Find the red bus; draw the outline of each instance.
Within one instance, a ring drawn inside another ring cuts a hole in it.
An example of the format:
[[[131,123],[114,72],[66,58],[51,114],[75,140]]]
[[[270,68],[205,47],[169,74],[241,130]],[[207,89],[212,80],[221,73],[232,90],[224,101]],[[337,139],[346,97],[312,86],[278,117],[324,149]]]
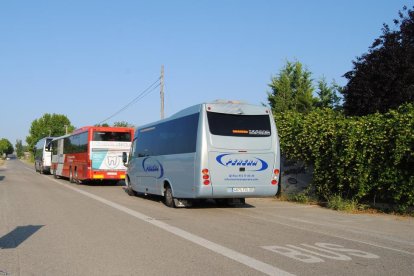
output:
[[[51,143],[52,157],[51,172],[55,178],[62,177],[68,178],[70,182],[74,182],[81,183],[82,181],[97,180],[110,180],[117,181],[125,178],[126,168],[122,161],[122,152],[129,152],[134,132],[134,128],[118,127],[103,127],[87,126],[76,130],[73,133],[53,139]]]

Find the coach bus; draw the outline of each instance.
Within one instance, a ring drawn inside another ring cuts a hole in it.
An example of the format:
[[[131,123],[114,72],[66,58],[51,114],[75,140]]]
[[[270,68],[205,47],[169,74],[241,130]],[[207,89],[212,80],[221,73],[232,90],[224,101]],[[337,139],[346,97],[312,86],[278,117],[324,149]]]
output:
[[[35,145],[33,153],[34,157],[34,161],[35,171],[41,173],[39,174],[50,173],[51,164],[51,160],[52,152],[51,154],[49,147],[49,143],[56,137],[45,137],[41,139],[35,144]]]
[[[170,207],[180,207],[191,206],[193,199],[212,199],[229,204],[239,203],[244,204],[245,198],[273,196],[277,193],[280,173],[280,159],[279,138],[271,110],[265,107],[232,101],[218,101],[196,105],[185,109],[166,119],[137,128],[129,155],[125,152],[123,156],[123,162],[127,165],[126,188],[130,196],[139,193],[160,195],[164,197],[165,204]]]
[[[75,130],[73,133],[53,139],[51,144],[52,156],[52,160],[51,171],[55,178],[62,177],[68,178],[71,183],[75,182],[80,183],[84,181],[95,180],[110,180],[117,181],[125,178],[126,168],[122,161],[122,153],[130,148],[134,130],[133,128],[119,127],[104,127],[88,126]]]

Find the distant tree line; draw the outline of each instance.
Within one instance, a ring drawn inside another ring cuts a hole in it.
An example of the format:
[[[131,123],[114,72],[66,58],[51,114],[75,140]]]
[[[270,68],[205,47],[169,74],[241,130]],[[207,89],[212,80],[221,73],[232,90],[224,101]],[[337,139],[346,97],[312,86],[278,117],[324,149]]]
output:
[[[0,158],[1,158],[5,155],[7,158],[7,155],[11,154],[15,151],[14,150],[13,146],[8,139],[4,138],[3,138],[1,139],[0,140]]]
[[[135,127],[134,125],[129,123],[125,121],[116,121],[118,122],[114,122],[112,126],[115,127],[130,127],[134,128]],[[96,124],[93,126],[97,126],[107,127],[111,126],[107,123],[102,123],[104,124]]]

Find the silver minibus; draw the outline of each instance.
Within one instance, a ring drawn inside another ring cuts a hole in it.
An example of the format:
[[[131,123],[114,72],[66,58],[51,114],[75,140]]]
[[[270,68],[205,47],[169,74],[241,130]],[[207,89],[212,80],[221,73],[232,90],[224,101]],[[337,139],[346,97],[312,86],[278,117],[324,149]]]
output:
[[[127,167],[126,183],[128,194],[133,195],[139,193],[159,195],[164,197],[166,205],[170,207],[181,207],[190,206],[194,199],[212,199],[230,204],[235,203],[245,203],[245,198],[274,196],[278,190],[280,171],[280,154],[278,134],[270,108],[233,101],[215,101],[215,102],[199,104],[185,109],[166,119],[139,127],[136,130],[129,154],[123,153],[123,159]]]

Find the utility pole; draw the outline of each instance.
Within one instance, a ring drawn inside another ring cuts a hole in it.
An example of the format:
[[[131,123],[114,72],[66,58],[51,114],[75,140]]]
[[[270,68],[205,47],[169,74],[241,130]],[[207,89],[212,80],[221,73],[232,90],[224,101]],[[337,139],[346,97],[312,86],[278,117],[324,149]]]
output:
[[[161,119],[164,119],[164,65],[162,65],[161,68],[160,86],[160,92],[161,110]]]

